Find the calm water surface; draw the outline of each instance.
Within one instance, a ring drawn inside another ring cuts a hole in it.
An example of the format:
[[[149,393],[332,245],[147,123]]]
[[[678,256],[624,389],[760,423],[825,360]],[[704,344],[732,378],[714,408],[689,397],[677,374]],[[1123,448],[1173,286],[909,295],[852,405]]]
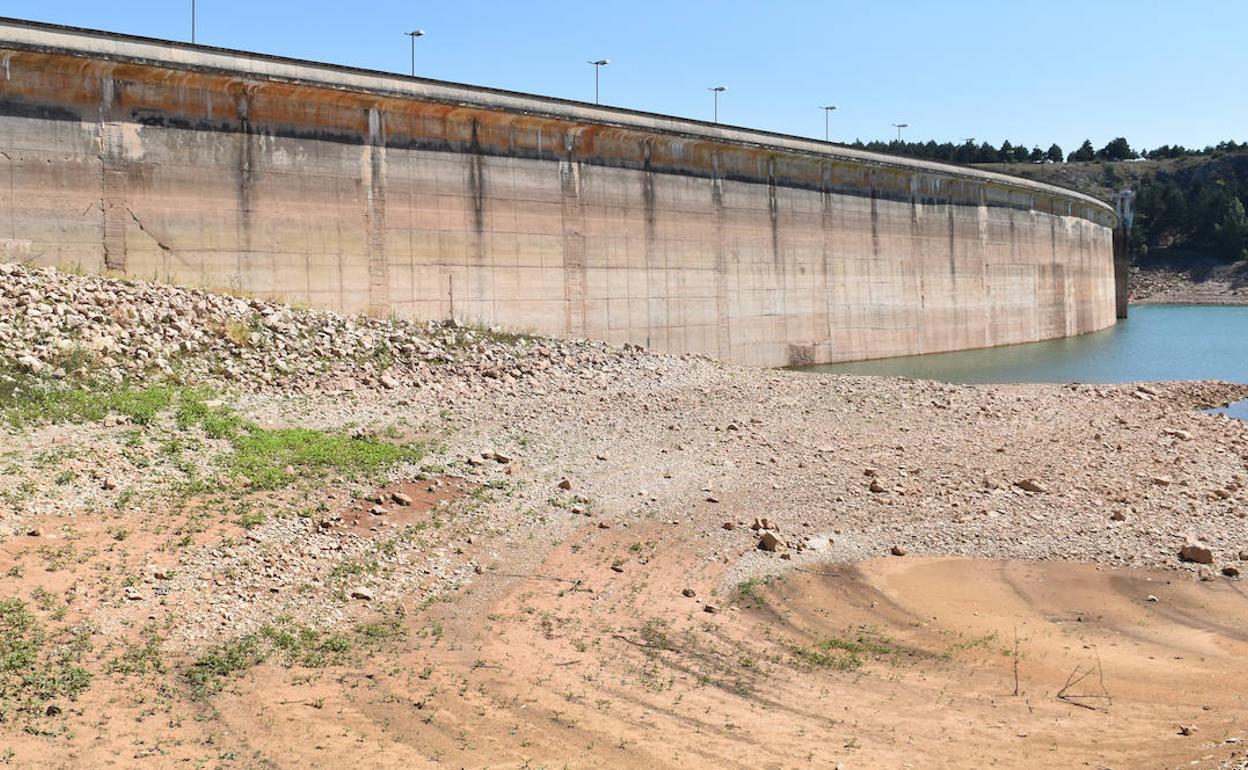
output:
[[[990,349],[808,367],[802,371],[828,373],[897,376],[962,383],[1057,382],[1105,383],[1194,379],[1214,379],[1248,383],[1248,307],[1160,305],[1132,305],[1129,318],[1108,330],[1073,338]],[[1240,402],[1236,416],[1248,418],[1248,404]]]

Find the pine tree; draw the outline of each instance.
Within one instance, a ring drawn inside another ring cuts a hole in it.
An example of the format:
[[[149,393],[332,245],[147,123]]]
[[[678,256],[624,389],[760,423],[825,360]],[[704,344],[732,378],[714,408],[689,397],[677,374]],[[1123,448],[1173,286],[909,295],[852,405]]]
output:
[[[1078,150],[1071,153],[1068,160],[1072,162],[1089,162],[1096,159],[1096,152],[1090,140],[1085,140]]]

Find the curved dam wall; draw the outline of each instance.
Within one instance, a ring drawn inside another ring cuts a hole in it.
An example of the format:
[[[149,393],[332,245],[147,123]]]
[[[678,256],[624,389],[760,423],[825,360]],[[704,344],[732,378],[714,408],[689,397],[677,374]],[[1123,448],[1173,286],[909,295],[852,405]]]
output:
[[[446,318],[684,352],[767,366],[841,361],[1018,343],[1094,331],[1116,321],[1111,209],[1077,193],[992,173],[859,152],[798,138],[539,97],[215,49],[14,21],[0,21],[0,240],[0,259],[62,266],[241,292],[324,308],[430,319]]]

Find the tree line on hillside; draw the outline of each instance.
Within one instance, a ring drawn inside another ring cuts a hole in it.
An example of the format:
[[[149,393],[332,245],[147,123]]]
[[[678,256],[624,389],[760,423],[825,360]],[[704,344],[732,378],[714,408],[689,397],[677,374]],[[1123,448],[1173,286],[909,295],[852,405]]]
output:
[[[921,159],[966,164],[1001,163],[1045,163],[1115,161],[1211,156],[1248,150],[1248,142],[1240,143],[1230,140],[1201,149],[1189,148],[1179,145],[1164,145],[1153,150],[1134,151],[1125,137],[1117,137],[1098,150],[1090,140],[1085,140],[1079,148],[1066,155],[1056,142],[1046,150],[1038,146],[1029,149],[1024,145],[1004,141],[1000,147],[984,142],[977,144],[970,138],[959,144],[951,142],[912,142],[901,140],[864,142],[857,140],[849,146],[854,148]]]
[[[1141,180],[1136,195],[1134,228],[1132,234],[1132,252],[1137,258],[1162,250],[1175,250],[1205,254],[1229,262],[1248,258],[1248,154],[1239,154],[1181,172],[1158,174]]]

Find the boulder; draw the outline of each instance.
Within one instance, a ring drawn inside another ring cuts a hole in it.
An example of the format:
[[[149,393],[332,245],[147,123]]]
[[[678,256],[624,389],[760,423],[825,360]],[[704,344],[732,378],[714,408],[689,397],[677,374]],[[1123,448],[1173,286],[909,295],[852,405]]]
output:
[[[1180,560],[1199,564],[1208,565],[1213,563],[1213,555],[1211,550],[1207,547],[1203,545],[1195,543],[1188,543],[1181,548],[1178,554]]]

